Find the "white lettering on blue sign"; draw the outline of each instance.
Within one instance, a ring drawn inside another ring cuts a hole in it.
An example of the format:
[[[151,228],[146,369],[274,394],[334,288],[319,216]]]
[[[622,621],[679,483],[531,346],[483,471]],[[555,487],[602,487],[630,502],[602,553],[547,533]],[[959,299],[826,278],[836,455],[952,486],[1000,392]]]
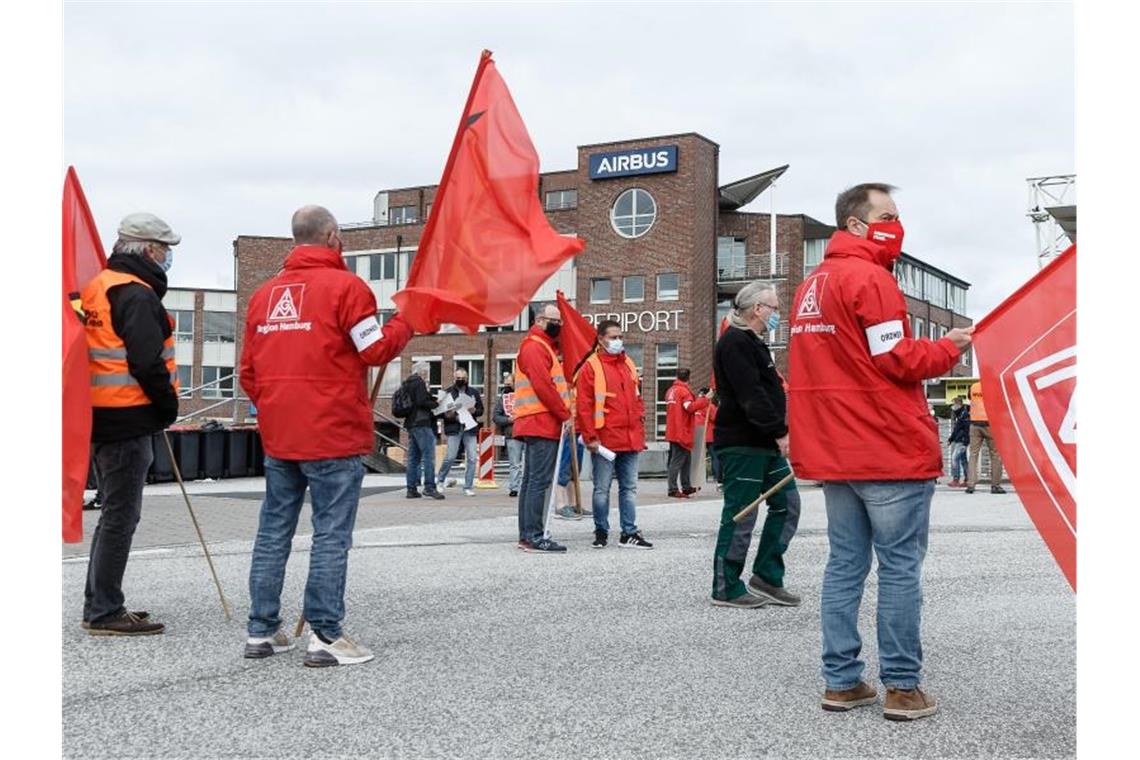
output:
[[[677,171],[677,145],[654,148],[590,155],[589,160],[589,175],[591,179],[598,179]]]

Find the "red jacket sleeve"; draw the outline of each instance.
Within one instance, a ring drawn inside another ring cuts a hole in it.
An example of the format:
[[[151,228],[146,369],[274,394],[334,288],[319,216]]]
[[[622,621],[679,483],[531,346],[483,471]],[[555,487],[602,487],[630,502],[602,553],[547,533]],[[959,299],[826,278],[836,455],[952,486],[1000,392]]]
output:
[[[696,413],[707,408],[709,405],[709,401],[707,397],[697,397],[690,403],[687,412],[695,417]]]
[[[539,399],[547,410],[560,422],[569,421],[570,415],[550,375],[551,361],[548,351],[533,345],[533,341],[524,340],[517,361],[521,372],[526,375]]]
[[[397,314],[381,329],[377,315],[375,296],[369,286],[354,276],[340,304],[339,325],[350,336],[364,364],[375,366],[387,364],[401,353],[413,335],[413,329]]]
[[[872,361],[879,371],[896,382],[915,382],[943,375],[957,363],[960,353],[948,338],[933,341],[923,338],[916,339],[910,336],[905,300],[895,279],[883,269],[863,283],[856,294],[855,311],[859,326],[864,332]]]
[[[579,372],[576,384],[576,420],[577,428],[583,439],[587,444],[599,438],[594,423],[594,367],[587,362]]]

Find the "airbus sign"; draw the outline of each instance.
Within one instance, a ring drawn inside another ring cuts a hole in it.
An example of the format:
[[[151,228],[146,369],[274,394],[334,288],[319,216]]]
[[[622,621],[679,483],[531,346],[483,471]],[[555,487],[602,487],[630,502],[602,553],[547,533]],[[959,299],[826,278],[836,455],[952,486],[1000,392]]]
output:
[[[676,145],[594,154],[589,156],[589,179],[604,179],[647,174],[673,172],[677,171],[677,161],[678,149]]]

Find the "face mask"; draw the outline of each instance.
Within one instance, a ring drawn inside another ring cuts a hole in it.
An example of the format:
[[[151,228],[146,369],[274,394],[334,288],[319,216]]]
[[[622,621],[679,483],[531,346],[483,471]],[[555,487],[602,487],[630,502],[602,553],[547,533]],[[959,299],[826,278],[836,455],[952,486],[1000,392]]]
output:
[[[173,249],[168,248],[165,253],[165,258],[161,263],[153,259],[154,263],[160,267],[164,273],[169,271],[171,269],[173,261]]]
[[[780,319],[779,315],[775,313],[769,315],[766,325],[769,331],[772,332],[776,331],[779,325]]]
[[[607,352],[611,354],[619,354],[623,349],[623,341],[620,339],[614,339],[609,341],[606,347]]]
[[[544,331],[550,338],[555,339],[557,338],[560,332],[561,326],[560,324],[550,323],[548,322],[545,326]]]
[[[457,379],[455,384],[458,388],[462,388],[466,387],[468,381],[464,380]]]
[[[900,220],[868,223],[866,239],[882,245],[886,250],[892,263],[901,254],[904,235],[904,230]]]

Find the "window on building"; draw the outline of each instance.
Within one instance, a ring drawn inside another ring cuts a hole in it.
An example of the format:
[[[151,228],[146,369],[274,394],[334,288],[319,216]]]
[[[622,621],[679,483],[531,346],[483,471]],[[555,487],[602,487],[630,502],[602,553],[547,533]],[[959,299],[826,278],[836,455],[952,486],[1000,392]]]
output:
[[[645,293],[645,277],[641,275],[623,277],[623,301],[628,302],[637,302],[644,301]]]
[[[657,344],[656,385],[656,439],[664,439],[666,424],[666,409],[665,398],[666,394],[676,378],[676,374],[679,364],[678,344],[673,343],[663,343]]]
[[[202,382],[203,386],[201,396],[206,399],[234,398],[234,388],[233,367],[223,366],[202,366]]]
[[[957,314],[964,315],[966,311],[966,288],[955,285],[950,285],[950,304],[948,308],[953,312]]]
[[[591,279],[590,284],[590,303],[610,303],[611,299],[611,280],[607,278]]]
[[[745,279],[747,275],[746,270],[746,244],[744,238],[728,237],[717,237],[717,259],[718,281],[724,281]]]
[[[825,239],[804,240],[804,276],[806,277],[810,274],[822,263],[828,241]]]
[[[388,323],[396,313],[396,309],[380,309],[377,315],[379,321],[382,326]]]
[[[504,373],[513,376],[515,368],[515,358],[513,357],[508,358],[504,357],[500,357],[497,361],[498,371],[498,376],[500,383]]]
[[[962,364],[967,367],[971,366],[972,358],[972,349],[968,348],[968,349],[962,352],[960,356],[960,360]]]
[[[657,274],[657,301],[679,300],[679,274],[675,273]]]
[[[182,342],[193,342],[194,316],[194,312],[190,310],[172,310],[168,312],[175,322],[173,332],[174,340]]]
[[[425,204],[424,216],[425,220],[430,216],[433,205],[432,201]]]
[[[936,340],[938,337],[938,331],[941,327],[937,323],[931,322],[929,326],[929,336],[931,340]]]
[[[924,335],[925,325],[925,320],[919,317],[914,317],[912,328],[912,337],[916,338],[920,338]]]
[[[468,382],[470,386],[483,392],[485,390],[484,375],[485,359],[455,359],[455,366],[456,370],[462,369],[467,371],[468,375]],[[447,384],[449,385],[454,382],[454,378]],[[486,399],[484,402],[486,406]]]
[[[193,386],[192,381],[192,366],[177,365],[177,374],[179,385],[179,398],[190,398],[192,394],[191,390]]]
[[[406,206],[397,206],[389,208],[389,224],[409,224],[418,222],[417,206],[408,205]]]
[[[644,348],[642,345],[630,344],[625,344],[624,349],[627,355],[634,363],[640,375],[644,372]]]
[[[235,343],[235,314],[231,312],[204,311],[204,319],[203,338],[206,343],[214,342]]]
[[[656,203],[650,194],[645,190],[634,188],[625,191],[619,195],[611,211],[611,223],[615,231],[624,238],[635,238],[645,234],[652,226],[655,220],[657,212]]]
[[[545,206],[546,210],[553,210],[572,209],[577,207],[577,189],[551,191],[546,193]]]
[[[369,280],[374,281],[380,281],[389,280],[393,281],[397,279],[397,256],[395,252],[387,253],[371,254],[368,256],[369,260]]]
[[[345,256],[344,260],[346,268],[350,273],[356,274],[358,270],[357,269],[357,259],[361,257],[357,256]]]

